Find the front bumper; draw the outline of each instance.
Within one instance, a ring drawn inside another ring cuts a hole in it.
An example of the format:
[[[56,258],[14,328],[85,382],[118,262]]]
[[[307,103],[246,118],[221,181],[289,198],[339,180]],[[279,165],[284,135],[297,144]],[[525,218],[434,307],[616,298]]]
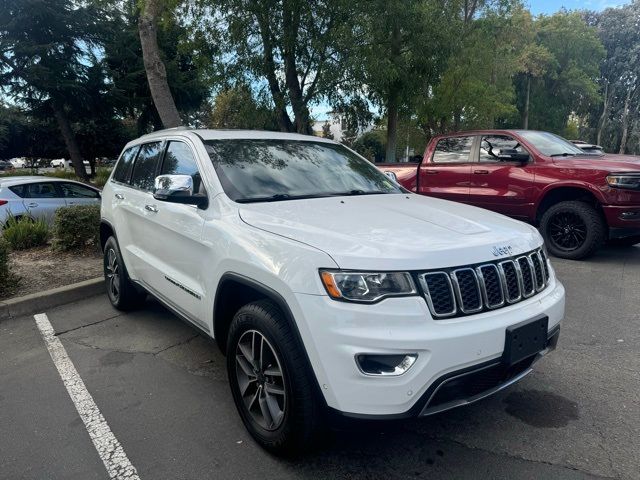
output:
[[[616,206],[606,205],[602,207],[608,225],[610,229],[609,238],[622,238],[630,236],[640,235],[640,206]]]
[[[374,305],[363,305],[332,301],[328,296],[296,294],[299,310],[297,320],[305,323],[300,330],[317,379],[328,406],[348,416],[371,418],[401,418],[411,416],[425,415],[477,400],[504,387],[529,373],[531,365],[537,358],[510,377],[496,377],[495,370],[485,370],[499,363],[504,348],[506,327],[544,315],[548,318],[549,351],[556,345],[560,321],[564,314],[564,287],[554,279],[542,292],[517,304],[475,315],[445,320],[433,320],[422,297],[390,298]],[[418,359],[407,372],[399,376],[365,376],[357,367],[355,356],[362,353],[397,354],[417,353]],[[454,392],[448,397],[443,397],[443,392],[450,391],[453,378],[484,370],[491,373],[498,381],[469,395]]]

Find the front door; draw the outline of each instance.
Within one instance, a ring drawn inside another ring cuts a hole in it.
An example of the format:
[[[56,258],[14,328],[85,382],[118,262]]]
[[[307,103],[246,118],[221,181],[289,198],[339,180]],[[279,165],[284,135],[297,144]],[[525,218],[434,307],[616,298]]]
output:
[[[208,269],[203,263],[209,251],[205,247],[202,238],[205,211],[193,206],[155,200],[150,192],[145,202],[146,252],[150,261],[149,269],[145,274],[145,281],[151,288],[174,308],[204,329],[209,330],[204,320],[207,316],[205,300],[205,279]],[[192,177],[195,193],[205,193],[194,150],[185,142],[172,140],[167,143],[159,174],[178,175],[188,175]]]
[[[469,199],[471,204],[513,217],[527,218],[533,204],[534,192],[534,172],[532,163],[525,161],[514,161],[511,155],[516,154],[528,153],[515,138],[507,135],[486,135],[479,137],[480,143],[478,163],[473,163],[471,177]]]
[[[421,164],[418,174],[419,176],[418,193],[426,195],[465,203],[469,201],[469,185],[473,158],[472,153],[474,145],[474,136],[456,136],[439,139],[431,157]]]

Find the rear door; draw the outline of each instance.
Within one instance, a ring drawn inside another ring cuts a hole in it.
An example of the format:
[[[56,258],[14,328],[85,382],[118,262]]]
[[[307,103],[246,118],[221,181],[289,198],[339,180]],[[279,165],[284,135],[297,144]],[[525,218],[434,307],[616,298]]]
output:
[[[427,161],[422,163],[419,170],[419,180],[418,193],[436,197],[465,203],[469,201],[469,185],[473,160],[474,142],[476,138],[472,135],[466,136],[456,136],[439,139],[431,156]]]
[[[484,135],[478,137],[479,143],[479,161],[472,166],[469,200],[471,204],[507,215],[515,217],[527,218],[533,204],[534,194],[534,173],[533,164],[529,162],[514,161],[509,155],[509,151],[516,151],[520,153],[528,153],[518,140],[509,135]]]
[[[163,141],[155,141],[141,145],[133,164],[130,178],[123,189],[114,189],[114,202],[117,202],[118,218],[116,228],[120,249],[125,251],[124,255],[125,263],[130,270],[133,278],[147,283],[151,275],[153,258],[148,247],[154,231],[152,221],[155,214],[152,207],[156,202],[152,195],[155,178],[158,171]],[[124,225],[123,235],[120,234],[120,225]]]
[[[56,182],[44,182],[30,183],[24,185],[24,195],[23,199],[24,205],[29,214],[33,218],[44,219],[47,223],[52,223],[55,212],[58,209],[67,205],[61,191],[56,186]]]
[[[59,184],[65,199],[67,206],[76,205],[96,205],[100,203],[100,195],[98,191],[90,187],[74,182],[61,182]]]

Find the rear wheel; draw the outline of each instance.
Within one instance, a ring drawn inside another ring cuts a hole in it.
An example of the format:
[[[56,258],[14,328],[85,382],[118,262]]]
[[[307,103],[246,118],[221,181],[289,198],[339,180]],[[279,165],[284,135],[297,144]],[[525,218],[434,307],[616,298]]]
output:
[[[129,278],[116,240],[112,235],[105,244],[103,262],[104,272],[107,294],[111,303],[115,308],[125,311],[130,310],[140,305],[146,299],[146,293],[138,290]]]
[[[321,410],[312,375],[307,365],[302,349],[279,308],[269,300],[260,300],[244,306],[235,315],[230,328],[227,347],[227,367],[230,385],[236,406],[247,429],[254,439],[264,448],[276,454],[294,454],[309,448],[319,436],[321,417]]]
[[[543,214],[540,224],[540,229],[550,253],[557,257],[578,260],[593,254],[603,243],[605,239],[606,225],[599,212],[592,206],[582,201],[565,201],[552,206]]]

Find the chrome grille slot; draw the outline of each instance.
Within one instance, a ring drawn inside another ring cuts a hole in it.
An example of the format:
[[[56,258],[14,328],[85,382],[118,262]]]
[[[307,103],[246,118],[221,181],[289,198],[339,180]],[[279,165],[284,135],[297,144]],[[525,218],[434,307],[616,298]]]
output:
[[[545,287],[546,281],[540,255],[538,252],[533,252],[529,257],[533,266],[533,269],[535,281],[535,287],[537,291],[541,291]]]
[[[521,284],[522,282],[514,261],[510,260],[500,262],[499,266],[502,273],[503,284],[506,292],[506,296],[508,303],[514,303],[521,300],[522,296],[521,293],[522,289]]]
[[[517,258],[517,267],[519,267],[520,273],[522,277],[522,282],[523,290],[522,292],[524,297],[529,297],[535,293],[535,282],[533,274],[533,268],[530,262],[529,257],[524,256]]]
[[[451,275],[452,280],[458,301],[462,312],[466,314],[478,312],[482,310],[482,296],[478,280],[475,271],[471,268],[464,268],[453,271]]]
[[[438,319],[452,318],[504,307],[528,298],[545,289],[548,284],[550,273],[546,256],[540,248],[520,256],[503,260],[459,267],[418,273],[418,279],[428,306],[433,318]]]
[[[452,284],[449,275],[444,272],[425,273],[420,278],[421,282],[431,313],[436,317],[445,317],[454,315],[456,312],[456,306]]]
[[[489,264],[487,265],[483,265],[477,268],[477,274],[483,296],[484,302],[487,307],[491,309],[498,308],[504,305],[505,301],[503,286],[498,268],[495,264]]]

